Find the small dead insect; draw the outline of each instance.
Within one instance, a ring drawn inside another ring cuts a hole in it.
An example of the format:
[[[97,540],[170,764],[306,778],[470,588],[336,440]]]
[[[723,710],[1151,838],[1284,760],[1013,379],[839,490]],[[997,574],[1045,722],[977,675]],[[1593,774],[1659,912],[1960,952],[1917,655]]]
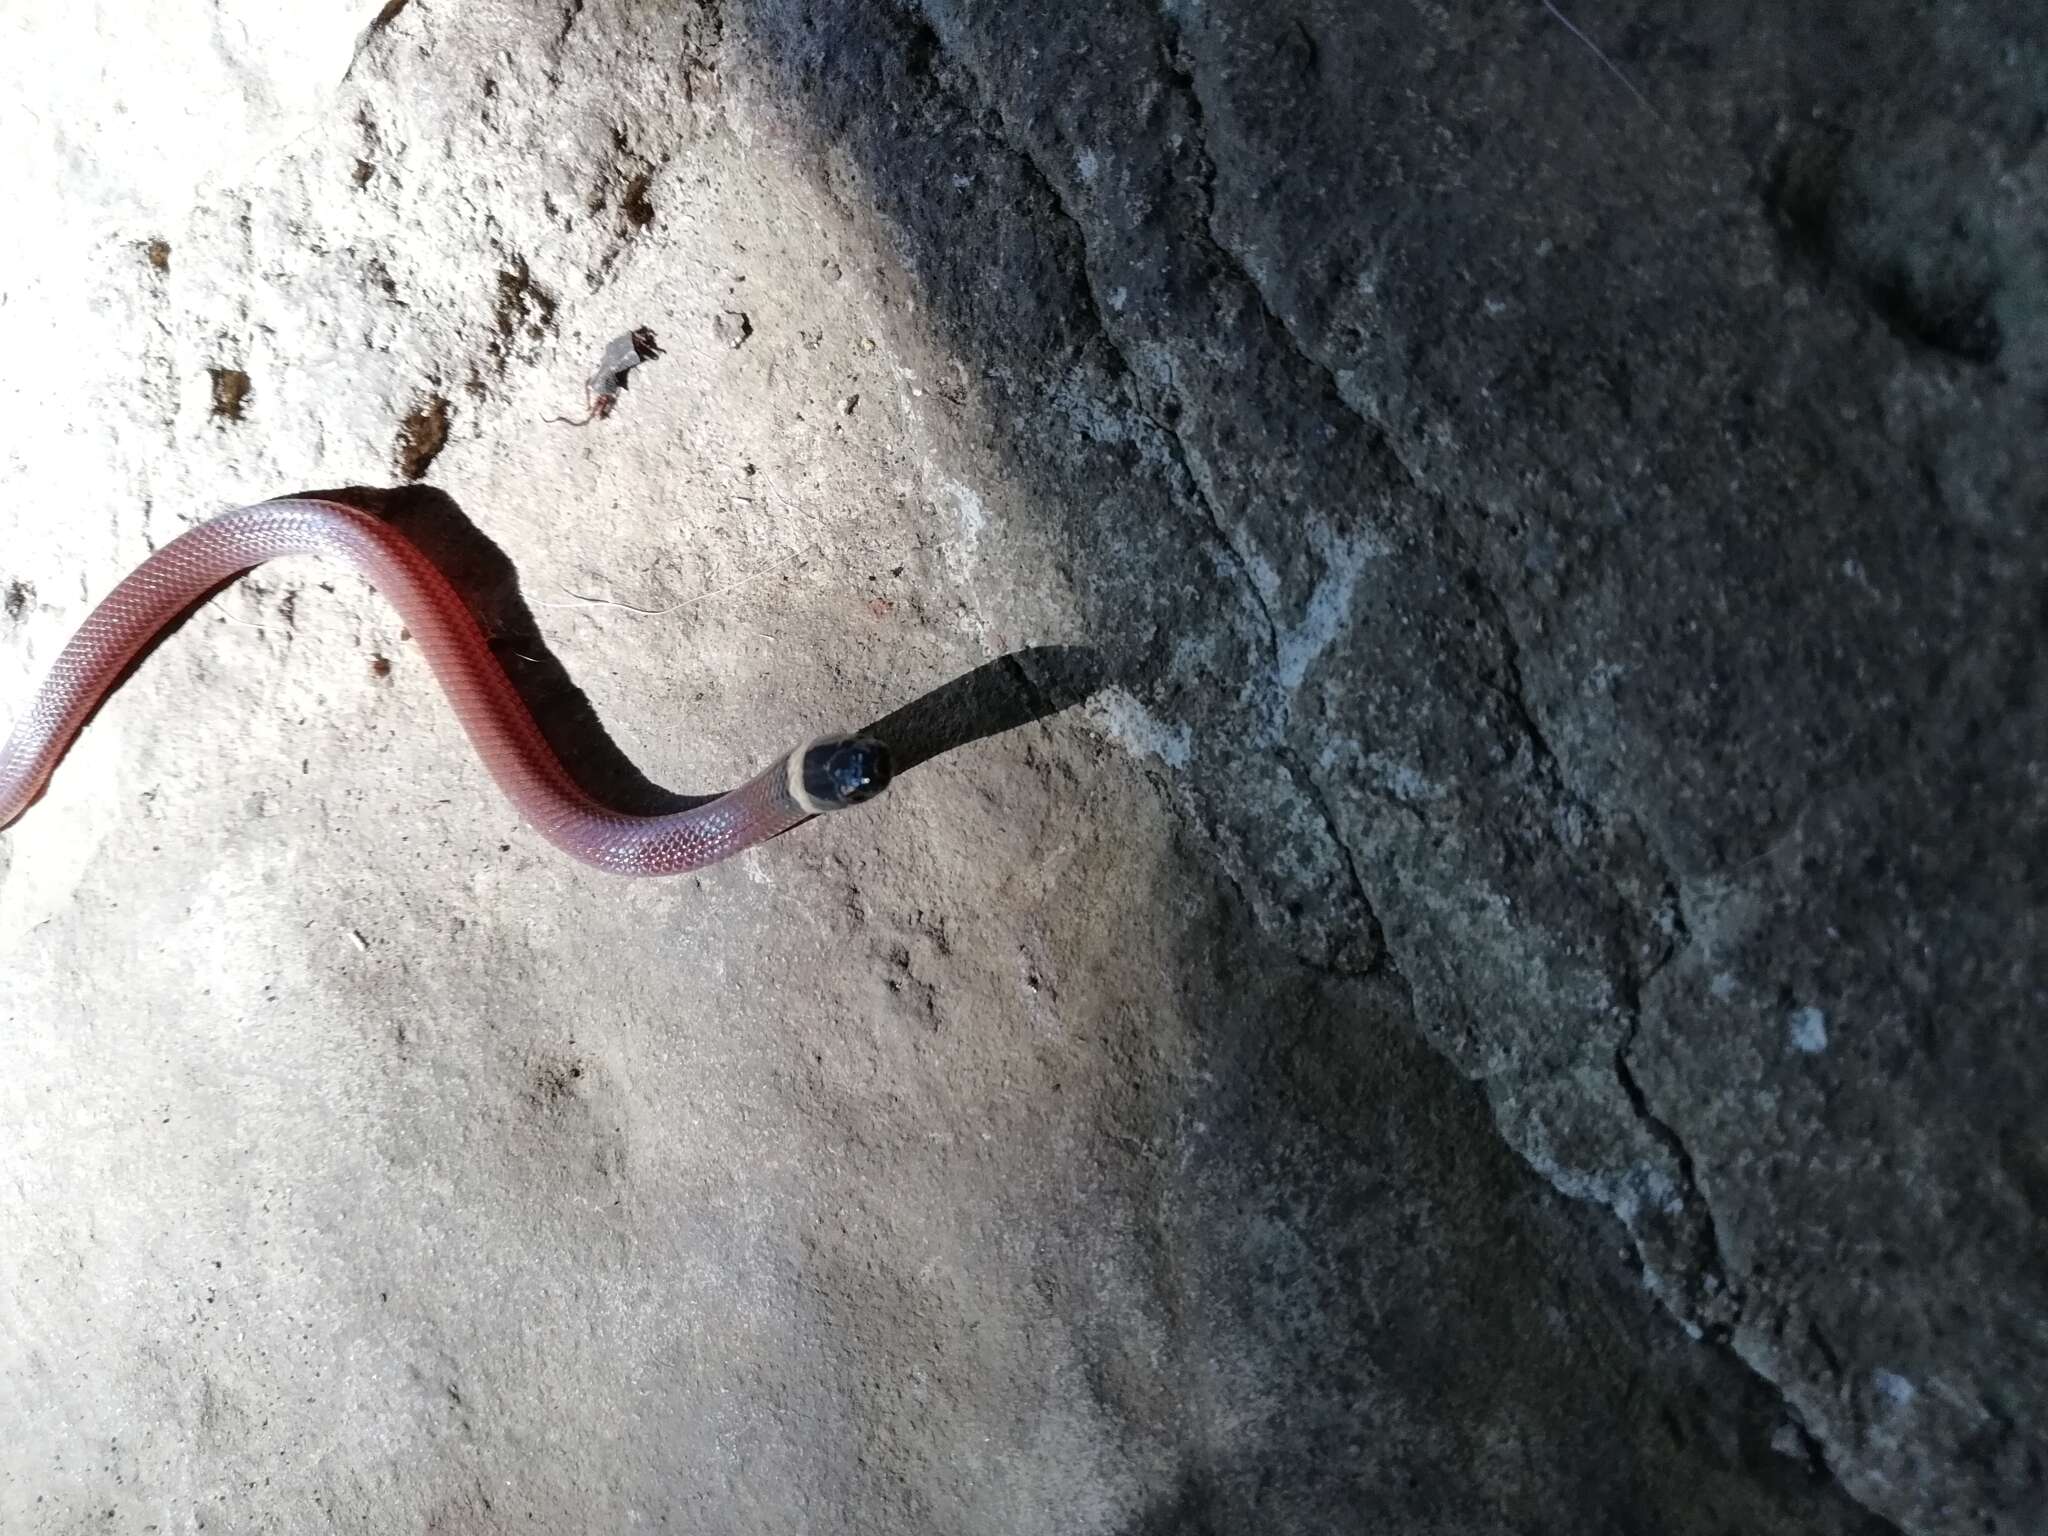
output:
[[[607,418],[627,386],[627,376],[631,369],[662,354],[652,330],[642,327],[616,337],[607,346],[594,373],[587,382],[588,409],[584,418],[546,417],[547,422],[577,426]]]

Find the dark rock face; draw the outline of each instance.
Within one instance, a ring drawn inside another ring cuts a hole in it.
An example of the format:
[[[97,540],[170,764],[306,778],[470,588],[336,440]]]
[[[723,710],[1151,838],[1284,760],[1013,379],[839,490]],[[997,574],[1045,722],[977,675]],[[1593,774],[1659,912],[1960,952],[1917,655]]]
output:
[[[873,208],[914,276],[919,321],[965,365],[1021,494],[992,509],[987,538],[1068,575],[1116,677],[1169,742],[1186,812],[1322,1017],[1364,986],[1484,1092],[1502,1137],[1558,1188],[1614,1211],[1655,1294],[1701,1349],[1632,1324],[1604,1340],[1601,1372],[1710,1372],[1698,1398],[1735,1417],[1788,1412],[1777,1440],[1910,1531],[2017,1533],[2048,1529],[2048,1045],[2043,1045],[2048,766],[2048,18],[2016,5],[1699,8],[1173,3],[1158,11],[1076,5],[746,3],[729,7],[727,43],[790,104],[790,130],[848,207]],[[1302,1408],[1318,1439],[1203,1468],[1145,1529],[1308,1529],[1342,1489],[1343,1435],[1386,1431],[1369,1381],[1393,1359],[1430,1423],[1476,1425],[1489,1383],[1464,1382],[1587,1231],[1558,1216],[1489,1264],[1469,1245],[1441,1282],[1475,1309],[1465,1352],[1440,1301],[1404,1328],[1332,1203],[1362,1199],[1355,1122],[1401,1106],[1326,1017],[1286,1059],[1246,1058],[1234,1127],[1268,1126],[1315,1265],[1245,1280],[1240,1316],[1284,1332],[1270,1287],[1317,1286],[1330,1336],[1380,1339]],[[1491,1526],[1454,1502],[1393,1499],[1361,1529],[1546,1528],[1607,1500],[1575,1529],[1692,1528],[1640,1484],[1558,1480],[1543,1511]],[[1254,1156],[1182,1170],[1183,1231],[1226,1243]],[[1780,1497],[1742,1454],[1746,1530],[1858,1519],[1810,1488]],[[1571,1413],[1530,1370],[1496,1384],[1535,1421]],[[1677,1432],[1634,1464],[1684,1467],[1699,1443]],[[1548,1453],[1597,1461],[1602,1430]],[[1450,1455],[1407,1462],[1423,1478],[1452,1477]],[[1354,1148],[1294,1159],[1288,1137]]]

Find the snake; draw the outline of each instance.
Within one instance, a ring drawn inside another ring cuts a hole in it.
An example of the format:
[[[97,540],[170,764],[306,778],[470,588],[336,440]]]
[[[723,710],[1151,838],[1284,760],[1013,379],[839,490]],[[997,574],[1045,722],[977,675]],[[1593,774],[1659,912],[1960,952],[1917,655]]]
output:
[[[0,830],[12,824],[42,795],[59,763],[95,711],[156,639],[223,584],[270,560],[295,554],[334,558],[358,573],[388,600],[415,639],[482,764],[519,815],[547,841],[576,860],[610,873],[662,877],[696,870],[761,844],[819,815],[867,802],[887,788],[893,769],[886,744],[860,734],[827,735],[800,743],[739,787],[681,810],[649,815],[622,813],[591,797],[564,768],[468,606],[439,568],[401,530],[370,512],[327,498],[290,495],[226,511],[191,527],[152,552],[103,598],[63,648],[0,751]]]

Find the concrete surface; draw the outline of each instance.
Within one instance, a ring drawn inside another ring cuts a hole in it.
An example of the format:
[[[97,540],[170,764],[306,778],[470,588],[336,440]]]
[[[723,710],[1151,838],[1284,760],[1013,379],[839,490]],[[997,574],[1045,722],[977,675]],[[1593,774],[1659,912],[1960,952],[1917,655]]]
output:
[[[626,800],[726,784],[807,732],[881,719],[924,758],[884,799],[691,880],[629,886],[565,864],[498,804],[388,610],[347,574],[285,561],[202,608],[104,710],[42,804],[1,840],[0,1529],[1606,1532],[2031,1532],[2048,1527],[2048,1048],[2041,1045],[2048,556],[2048,29],[2024,7],[1693,8],[1194,4],[411,4],[0,13],[0,136],[13,236],[0,251],[0,700],[20,699],[98,592],[177,528],[235,502],[319,486],[426,484],[392,503],[453,568],[581,774]],[[605,344],[640,325],[660,341],[606,420],[570,427]]]

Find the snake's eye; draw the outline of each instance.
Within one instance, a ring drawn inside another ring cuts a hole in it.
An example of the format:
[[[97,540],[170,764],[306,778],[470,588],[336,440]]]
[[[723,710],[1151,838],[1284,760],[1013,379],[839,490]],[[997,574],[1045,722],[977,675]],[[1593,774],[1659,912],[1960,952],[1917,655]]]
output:
[[[887,787],[892,773],[888,749],[878,741],[861,738],[842,738],[816,743],[806,750],[801,771],[804,791],[825,808],[843,808],[871,799]]]

